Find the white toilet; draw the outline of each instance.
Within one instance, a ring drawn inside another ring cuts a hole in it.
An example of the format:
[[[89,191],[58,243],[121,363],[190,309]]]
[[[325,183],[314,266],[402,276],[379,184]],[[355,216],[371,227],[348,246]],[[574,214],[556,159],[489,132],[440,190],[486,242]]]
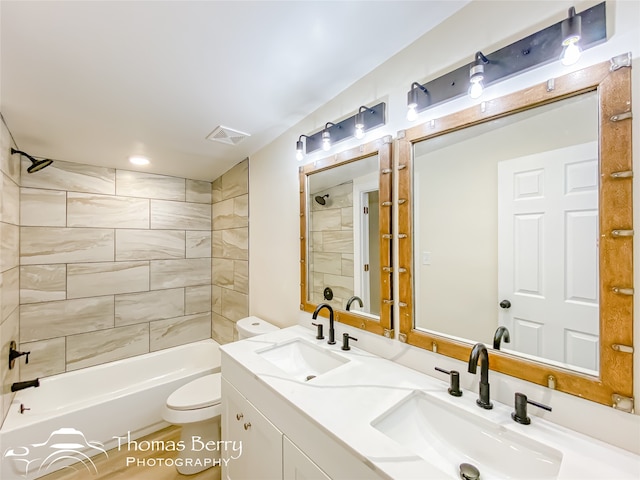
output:
[[[221,373],[215,373],[200,377],[182,386],[176,390],[168,397],[162,413],[163,420],[182,427],[181,441],[185,448],[179,452],[175,467],[180,474],[189,475],[197,473],[220,463],[220,452],[201,447],[209,442],[216,442],[220,440],[220,418],[222,410],[221,401]],[[267,333],[279,328],[257,317],[251,316],[239,320],[236,324],[239,340]],[[192,450],[192,446],[196,446],[196,451]]]

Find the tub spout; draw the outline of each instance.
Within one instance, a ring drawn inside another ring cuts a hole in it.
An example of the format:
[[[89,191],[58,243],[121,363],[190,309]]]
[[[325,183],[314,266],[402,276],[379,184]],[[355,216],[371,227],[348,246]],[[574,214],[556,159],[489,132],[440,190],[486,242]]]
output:
[[[14,392],[31,387],[39,387],[40,385],[38,377],[34,380],[32,380],[20,382],[16,382],[11,385],[11,391]]]

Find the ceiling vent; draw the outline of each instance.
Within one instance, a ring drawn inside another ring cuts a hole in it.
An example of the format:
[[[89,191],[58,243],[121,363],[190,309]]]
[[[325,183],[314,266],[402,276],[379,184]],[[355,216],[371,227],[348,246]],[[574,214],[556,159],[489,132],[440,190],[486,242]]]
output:
[[[209,140],[232,145],[236,145],[242,141],[245,138],[250,136],[250,134],[246,133],[223,126],[217,126],[206,138]]]

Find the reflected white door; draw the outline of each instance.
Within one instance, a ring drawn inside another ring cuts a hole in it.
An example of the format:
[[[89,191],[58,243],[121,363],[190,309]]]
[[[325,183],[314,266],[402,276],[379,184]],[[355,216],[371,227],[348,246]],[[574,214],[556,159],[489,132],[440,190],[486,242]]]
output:
[[[503,348],[594,371],[599,369],[598,246],[598,147],[595,142],[505,161],[498,163],[498,281],[499,301],[509,300],[511,308],[500,309],[500,323],[509,329],[512,341]]]
[[[353,311],[362,311],[379,315],[379,271],[376,277],[376,270],[379,263],[377,259],[378,254],[377,244],[374,244],[372,249],[370,234],[371,229],[375,229],[377,239],[378,227],[377,202],[376,200],[376,211],[372,212],[369,199],[378,197],[378,177],[377,171],[367,175],[353,179],[353,222],[354,244],[354,295],[360,297],[363,302],[362,309],[356,301],[353,305]]]

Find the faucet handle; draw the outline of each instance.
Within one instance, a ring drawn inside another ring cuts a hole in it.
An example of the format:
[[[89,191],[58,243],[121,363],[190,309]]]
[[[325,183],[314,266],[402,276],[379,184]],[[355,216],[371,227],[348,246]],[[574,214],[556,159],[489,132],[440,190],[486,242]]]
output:
[[[312,322],[312,326],[313,325],[317,327],[317,332],[316,339],[320,339],[318,340],[324,339],[323,330],[323,324],[319,323],[317,324]]]
[[[357,341],[357,338],[352,337],[347,333],[343,333],[343,344],[341,348],[343,350],[350,350],[349,341],[349,339],[356,341]]]
[[[511,416],[513,420],[520,424],[527,425],[531,423],[531,419],[527,415],[527,404],[531,404],[537,407],[548,411],[552,411],[552,408],[548,406],[528,399],[526,395],[522,393],[517,392],[515,395],[515,409]]]
[[[450,388],[448,389],[448,393],[453,396],[458,397],[462,396],[463,392],[460,388],[459,379],[459,372],[454,370],[448,371],[439,367],[435,367],[435,370],[446,374],[450,376]]]
[[[25,356],[26,358],[25,363],[29,364],[29,356],[31,352],[21,352],[17,350],[17,346],[16,342],[12,340],[9,346],[9,369],[14,368],[15,360],[21,356]]]

